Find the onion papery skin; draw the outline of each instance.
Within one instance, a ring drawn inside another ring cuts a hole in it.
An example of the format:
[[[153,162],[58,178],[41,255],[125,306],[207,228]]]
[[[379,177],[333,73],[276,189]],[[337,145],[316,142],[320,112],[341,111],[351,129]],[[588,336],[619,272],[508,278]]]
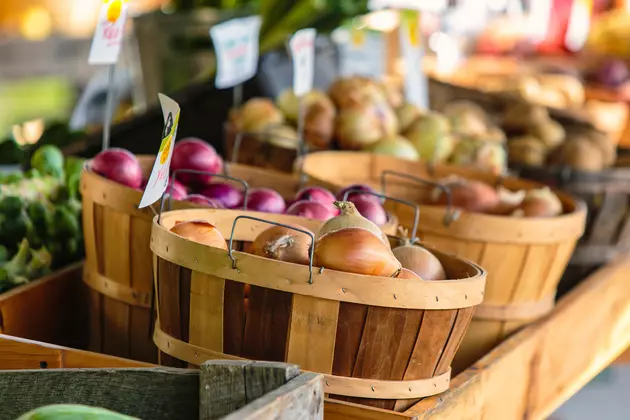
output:
[[[446,279],[446,274],[444,268],[438,258],[429,251],[419,246],[407,244],[394,248],[392,251],[393,254],[401,264],[403,268],[410,270],[424,280],[442,280]]]
[[[422,278],[412,271],[406,268],[402,268],[401,270],[396,277],[396,278],[400,279],[417,280],[422,280]]]
[[[309,255],[310,255],[311,237],[307,234],[283,227],[279,226],[272,226],[259,234],[253,242],[251,248],[251,253],[255,255],[271,259],[303,265],[308,265],[310,260]],[[299,226],[295,226],[305,230],[307,229]]]
[[[210,222],[202,220],[194,220],[192,221],[185,221],[176,223],[170,230],[172,232],[186,239],[208,246],[227,250],[228,246],[225,239],[217,228]]]
[[[444,184],[450,188],[451,196],[451,204],[454,206],[470,212],[490,212],[500,204],[500,200],[497,192],[493,187],[480,181],[462,179],[464,180],[452,181]],[[434,204],[447,205],[447,195],[440,189],[435,188],[434,193],[435,199]]]
[[[387,277],[397,276],[401,268],[401,264],[395,257],[387,245],[380,239],[367,230],[359,228],[348,228],[326,234],[316,241],[314,252],[314,264],[319,267],[351,273]]]
[[[341,210],[341,214],[328,220],[321,226],[316,238],[318,239],[329,233],[349,228],[358,228],[363,229],[369,232],[386,244],[388,248],[390,247],[388,238],[381,230],[378,226],[360,214],[352,202],[335,201],[335,205]]]

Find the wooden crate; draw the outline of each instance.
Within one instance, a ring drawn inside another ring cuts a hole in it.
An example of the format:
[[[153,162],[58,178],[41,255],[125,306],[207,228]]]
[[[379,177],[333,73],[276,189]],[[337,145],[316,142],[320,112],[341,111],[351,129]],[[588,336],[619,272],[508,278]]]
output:
[[[464,212],[451,224],[443,222],[453,211],[443,206],[420,205],[419,235],[422,241],[477,263],[489,273],[483,304],[476,309],[473,321],[454,363],[455,372],[463,370],[515,331],[550,312],[553,308],[556,288],[577,241],[583,232],[586,213],[584,204],[564,194],[558,194],[564,206],[565,214],[552,218],[519,218]],[[320,152],[305,156],[303,168],[306,174],[315,180],[343,185],[359,182],[365,182],[381,188],[392,196],[419,203],[425,202],[433,188],[414,179],[437,179],[451,174],[479,180],[494,185],[500,182],[509,189],[533,189],[542,185],[510,177],[500,178],[490,173],[463,167],[445,165],[431,168],[426,165],[385,156],[358,152]],[[408,208],[393,202],[387,207],[398,216],[400,225],[410,228],[415,217]]]
[[[13,419],[28,411],[51,404],[80,404],[103,408],[147,420],[194,419],[257,420],[272,418],[290,420],[314,420],[323,418],[323,387],[321,374],[301,373],[298,366],[279,363],[240,361],[205,362],[199,370],[161,368],[150,364],[0,335],[0,404],[3,408],[2,418]]]
[[[176,366],[216,358],[246,358],[297,363],[304,369],[325,374],[326,392],[338,398],[367,405],[401,411],[423,396],[436,394],[448,388],[451,361],[469,324],[474,308],[482,300],[485,272],[475,265],[431,249],[444,265],[449,280],[433,282],[360,275],[313,267],[312,278],[308,266],[282,262],[239,252],[270,224],[244,217],[258,216],[272,222],[303,226],[315,233],[322,222],[292,216],[205,209],[173,211],[162,214],[160,225],[155,218],[150,244],[154,254],[158,317],[154,340],[164,354],[161,363]],[[169,229],[178,221],[210,219],[227,240],[234,231],[234,251],[230,254],[226,250],[205,246],[172,233]],[[248,309],[244,307],[244,286],[249,284]]]
[[[30,339],[41,340],[58,344],[80,346],[84,345],[85,332],[84,315],[82,300],[82,291],[78,286],[81,281],[82,263],[77,263],[45,277],[13,289],[0,295],[0,334],[7,334]]]

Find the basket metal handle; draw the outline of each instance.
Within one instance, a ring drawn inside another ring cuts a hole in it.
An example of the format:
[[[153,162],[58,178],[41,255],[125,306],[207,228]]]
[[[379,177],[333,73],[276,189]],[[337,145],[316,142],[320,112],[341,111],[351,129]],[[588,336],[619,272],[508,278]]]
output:
[[[360,188],[346,190],[343,196],[343,201],[347,201],[349,195],[354,193],[361,194],[365,194],[372,195],[378,197],[382,199],[386,199],[407,205],[413,209],[414,213],[414,219],[412,228],[411,233],[411,239],[413,242],[416,238],[417,228],[418,228],[420,211],[418,205],[409,201],[397,198],[383,194],[370,191],[361,190]]]
[[[435,187],[440,189],[446,195],[447,201],[447,208],[443,220],[443,225],[448,226],[458,218],[460,214],[459,210],[452,206],[452,198],[451,189],[447,185],[411,175],[391,170],[385,170],[381,172],[381,190],[385,193],[386,191],[387,181],[386,179],[387,175],[395,176],[421,184]]]
[[[232,268],[237,270],[236,261],[233,255],[233,243],[235,228],[238,220],[243,219],[247,219],[286,228],[292,230],[306,234],[311,238],[311,242],[309,256],[309,278],[308,283],[313,284],[313,262],[315,238],[313,234],[309,231],[284,224],[246,215],[239,215],[234,220],[231,231],[228,246],[228,255],[232,262]]]
[[[174,181],[176,181],[177,175],[181,173],[186,173],[202,175],[210,175],[214,177],[231,180],[240,183],[243,187],[244,191],[243,206],[243,210],[246,210],[248,197],[249,187],[248,183],[244,180],[223,174],[219,174],[206,171],[187,169],[179,169],[173,172],[172,178],[169,182],[167,193],[162,195],[160,205],[158,216],[158,224],[161,218],[161,215],[164,210],[164,201],[166,196],[168,196],[168,210],[172,210],[172,193],[174,185]]]

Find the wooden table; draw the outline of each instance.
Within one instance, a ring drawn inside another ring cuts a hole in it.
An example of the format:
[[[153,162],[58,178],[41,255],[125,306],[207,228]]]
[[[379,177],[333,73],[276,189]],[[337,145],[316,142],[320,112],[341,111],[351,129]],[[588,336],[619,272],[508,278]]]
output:
[[[327,401],[325,411],[327,420],[356,419],[380,419],[391,420],[414,419],[462,420],[483,419],[545,419],[602,370],[614,361],[630,344],[630,256],[602,268],[560,301],[557,307],[548,317],[527,328],[503,343],[470,368],[453,379],[450,390],[442,395],[423,400],[403,414],[389,412],[375,413],[372,409],[370,417],[362,407],[339,402]]]

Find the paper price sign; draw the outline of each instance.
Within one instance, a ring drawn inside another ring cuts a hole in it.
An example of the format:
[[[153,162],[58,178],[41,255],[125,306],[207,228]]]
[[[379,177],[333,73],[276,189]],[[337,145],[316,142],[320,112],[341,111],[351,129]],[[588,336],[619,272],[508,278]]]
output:
[[[302,96],[312,90],[314,75],[314,44],[316,36],[316,29],[308,28],[297,31],[292,37],[289,42],[293,65],[293,90],[296,96]]]
[[[234,19],[214,26],[210,30],[217,58],[217,73],[215,81],[216,87],[220,89],[232,87],[244,82],[255,76],[257,69],[259,54],[259,33],[262,19],[258,16]]]
[[[88,62],[93,65],[110,65],[114,64],[118,61],[124,33],[124,28],[127,16],[128,10],[127,0],[103,0],[99,15],[98,21],[91,47]]]
[[[359,75],[377,79],[381,79],[385,73],[385,40],[380,32],[358,29],[354,28],[350,29],[340,28],[340,38],[344,41],[339,43],[340,73],[343,76]]]
[[[138,208],[144,208],[154,203],[160,199],[166,190],[168,185],[170,164],[177,132],[178,125],[180,114],[180,106],[170,98],[162,94],[158,94],[164,118],[164,127],[161,144],[152,170],[140,203]]]
[[[400,12],[401,21],[399,34],[405,66],[405,91],[407,102],[428,110],[428,82],[421,65],[423,56],[422,46],[420,40],[420,32],[418,22],[418,12],[411,10],[404,10]]]

